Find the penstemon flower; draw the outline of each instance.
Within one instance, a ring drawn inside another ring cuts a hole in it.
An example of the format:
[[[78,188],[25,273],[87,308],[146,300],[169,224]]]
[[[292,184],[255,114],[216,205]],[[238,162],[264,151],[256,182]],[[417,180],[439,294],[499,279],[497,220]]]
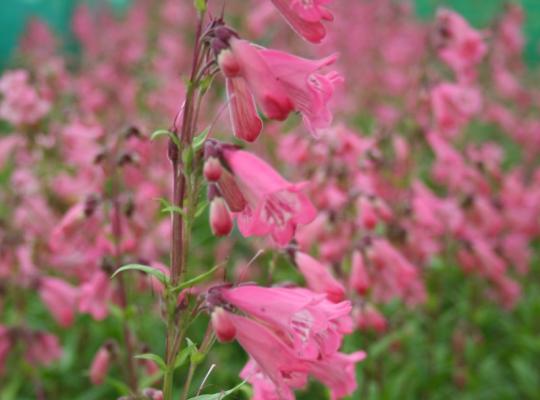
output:
[[[331,0],[272,0],[272,2],[294,30],[306,40],[313,43],[320,43],[326,35],[326,29],[321,21],[333,21],[333,16],[325,6],[331,2]]]
[[[219,51],[218,61],[222,71],[226,78],[229,95],[234,94],[230,103],[231,113],[236,135],[242,138],[247,137],[249,141],[258,136],[261,127],[257,119],[252,99],[246,90],[250,91],[263,113],[270,119],[283,120],[294,110],[302,114],[305,125],[313,135],[318,135],[330,126],[333,117],[327,105],[333,94],[335,86],[343,81],[341,75],[334,71],[325,74],[321,73],[322,69],[335,63],[338,55],[332,55],[319,60],[310,60],[294,56],[285,52],[263,48],[231,35],[228,41],[228,48]]]
[[[225,146],[220,151],[222,159],[230,172],[223,170],[217,185],[230,210],[234,213],[241,233],[246,237],[271,235],[276,243],[283,246],[289,243],[293,237],[297,226],[307,224],[315,218],[317,212],[304,192],[305,183],[294,184],[287,181],[263,160],[248,152]]]

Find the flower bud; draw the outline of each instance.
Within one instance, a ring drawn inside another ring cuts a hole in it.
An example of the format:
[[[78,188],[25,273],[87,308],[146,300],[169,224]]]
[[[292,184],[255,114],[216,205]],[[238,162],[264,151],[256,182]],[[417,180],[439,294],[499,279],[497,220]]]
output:
[[[229,342],[235,339],[236,333],[236,329],[228,316],[228,314],[223,308],[217,307],[213,312],[211,318],[212,326],[216,334],[217,339],[221,342]]]
[[[370,278],[364,261],[363,256],[359,251],[354,251],[352,261],[352,266],[350,278],[350,285],[358,294],[362,295],[366,294],[370,286]]]
[[[233,227],[232,217],[228,208],[223,198],[221,197],[216,197],[211,201],[210,210],[210,223],[212,231],[215,236],[227,236],[231,231]]]
[[[219,180],[222,172],[222,168],[221,164],[218,159],[214,157],[210,157],[204,164],[203,173],[207,181],[211,182],[215,182]]]
[[[111,356],[107,346],[102,346],[98,351],[95,356],[90,369],[90,373],[89,373],[92,384],[97,385],[102,384],[108,372],[110,363]]]
[[[218,58],[218,63],[224,75],[229,78],[237,77],[240,73],[241,67],[233,53],[230,49],[225,49],[220,52]]]

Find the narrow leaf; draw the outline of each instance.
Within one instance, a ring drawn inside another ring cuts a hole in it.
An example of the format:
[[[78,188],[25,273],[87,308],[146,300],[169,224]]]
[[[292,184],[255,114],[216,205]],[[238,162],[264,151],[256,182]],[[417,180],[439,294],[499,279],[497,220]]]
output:
[[[162,136],[168,136],[176,145],[179,149],[181,148],[181,144],[178,137],[174,133],[164,129],[160,129],[153,132],[151,136],[151,140],[154,140]]]
[[[196,396],[189,399],[190,400],[221,400],[227,396],[228,396],[236,391],[246,383],[246,381],[241,382],[241,383],[229,390],[214,394],[205,394]]]
[[[222,265],[216,265],[211,269],[206,272],[183,283],[173,288],[173,292],[177,292],[200,283],[204,281],[213,275],[213,273]]]
[[[198,135],[194,137],[192,145],[195,152],[201,150],[210,132],[210,127],[207,127]]]
[[[144,272],[158,279],[162,284],[166,285],[168,282],[168,277],[164,273],[157,269],[150,266],[143,265],[139,264],[129,264],[124,266],[123,266],[115,271],[111,278],[112,279],[118,274],[125,271],[131,270],[135,270],[139,271]]]
[[[146,353],[144,354],[136,355],[135,358],[138,359],[150,360],[156,363],[162,371],[166,371],[167,370],[167,366],[163,359],[159,356],[155,354],[151,353]]]

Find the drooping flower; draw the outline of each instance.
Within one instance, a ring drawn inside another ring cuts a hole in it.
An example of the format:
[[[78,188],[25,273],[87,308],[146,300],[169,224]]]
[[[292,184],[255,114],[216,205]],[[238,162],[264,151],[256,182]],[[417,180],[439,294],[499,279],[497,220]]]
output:
[[[72,324],[74,319],[75,307],[78,295],[78,290],[66,282],[60,279],[52,277],[43,277],[39,284],[39,293],[42,300],[49,310],[55,319],[61,326],[66,327]]]
[[[441,9],[437,14],[437,24],[440,42],[439,53],[439,57],[450,66],[461,80],[469,81],[475,78],[475,73],[474,68],[483,58],[487,52],[487,47],[480,32],[472,28],[464,18],[455,12],[445,9]]]
[[[331,0],[272,0],[272,2],[294,30],[305,39],[313,43],[320,43],[326,35],[326,30],[321,21],[333,21],[333,16],[325,6],[331,2]]]
[[[471,118],[480,111],[482,104],[482,99],[480,93],[474,88],[457,84],[447,83],[442,83],[433,88],[431,94],[431,101],[437,129],[442,133],[453,136],[464,126],[468,123]]]
[[[236,330],[236,340],[255,361],[260,369],[274,384],[280,399],[294,399],[294,395],[291,388],[300,388],[306,385],[308,367],[304,361],[300,359],[294,354],[293,349],[285,344],[274,332],[262,325],[248,318],[228,313],[228,317]]]
[[[227,302],[253,317],[279,328],[293,344],[295,353],[303,358],[310,358],[314,359],[335,353],[341,345],[343,335],[352,332],[352,321],[349,316],[352,307],[348,301],[333,303],[327,300],[325,295],[317,294],[303,288],[266,288],[253,285],[246,285],[233,288],[222,288],[221,297]]]
[[[221,51],[218,57],[218,62],[228,82],[229,92],[235,94],[230,103],[233,122],[237,136],[253,141],[258,136],[261,126],[257,118],[249,90],[264,114],[270,119],[285,120],[291,111],[297,111],[301,113],[306,126],[312,134],[316,135],[328,128],[332,121],[332,115],[327,105],[333,94],[335,85],[343,81],[341,75],[334,71],[324,74],[320,70],[334,63],[338,55],[332,55],[319,60],[310,60],[294,56],[284,52],[262,48],[232,36],[229,40],[229,48]]]
[[[210,224],[212,232],[215,236],[227,236],[231,231],[233,227],[233,222],[232,217],[228,209],[227,205],[222,197],[215,197],[210,204]]]
[[[104,319],[108,313],[108,304],[113,294],[110,278],[103,271],[98,271],[93,274],[90,280],[81,285],[78,308],[80,313],[89,313],[94,319],[99,321]]]
[[[363,255],[359,251],[355,251],[353,254],[351,270],[350,277],[350,285],[357,293],[361,295],[365,295],[370,287],[370,279],[368,271],[366,267]]]
[[[325,293],[330,301],[337,303],[342,301],[345,297],[345,290],[343,286],[331,273],[327,266],[322,264],[306,253],[300,252],[296,252],[294,259],[296,264],[306,280],[309,288],[314,291],[320,293]]]
[[[240,232],[245,236],[262,236],[270,234],[277,244],[285,245],[292,239],[297,225],[304,225],[312,221],[316,215],[316,210],[303,191],[305,184],[292,184],[279,175],[269,164],[248,152],[235,149],[225,148],[222,153],[224,159],[232,174],[224,171],[218,184],[219,188],[231,211],[235,212]]]
[[[309,372],[316,378],[330,388],[332,400],[340,399],[353,393],[357,389],[356,372],[355,365],[366,358],[366,353],[361,351],[350,354],[336,353],[328,358],[309,362]]]
[[[101,385],[104,381],[109,369],[111,359],[111,355],[109,350],[106,345],[100,348],[94,357],[91,365],[89,374],[92,384],[97,385]]]

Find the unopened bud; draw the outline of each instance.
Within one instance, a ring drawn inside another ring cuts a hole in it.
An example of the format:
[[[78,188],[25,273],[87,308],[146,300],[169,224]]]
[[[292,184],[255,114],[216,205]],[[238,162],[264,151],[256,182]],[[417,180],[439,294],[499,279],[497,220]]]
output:
[[[110,352],[106,346],[102,346],[98,351],[95,356],[90,369],[90,373],[89,373],[92,384],[97,385],[102,384],[108,372],[111,358]]]
[[[210,223],[212,231],[215,236],[227,236],[231,231],[233,227],[233,223],[231,214],[223,198],[221,197],[216,197],[211,201],[210,210]]]
[[[211,318],[212,326],[216,334],[217,339],[221,342],[229,342],[235,339],[236,333],[236,329],[229,316],[227,312],[223,308],[217,307],[213,312]]]
[[[203,172],[205,177],[207,181],[211,182],[215,182],[219,180],[222,172],[222,168],[221,163],[215,157],[211,157],[205,162]]]
[[[229,78],[237,77],[240,73],[241,68],[236,58],[230,49],[223,49],[219,54],[218,59],[218,63],[224,75]]]

